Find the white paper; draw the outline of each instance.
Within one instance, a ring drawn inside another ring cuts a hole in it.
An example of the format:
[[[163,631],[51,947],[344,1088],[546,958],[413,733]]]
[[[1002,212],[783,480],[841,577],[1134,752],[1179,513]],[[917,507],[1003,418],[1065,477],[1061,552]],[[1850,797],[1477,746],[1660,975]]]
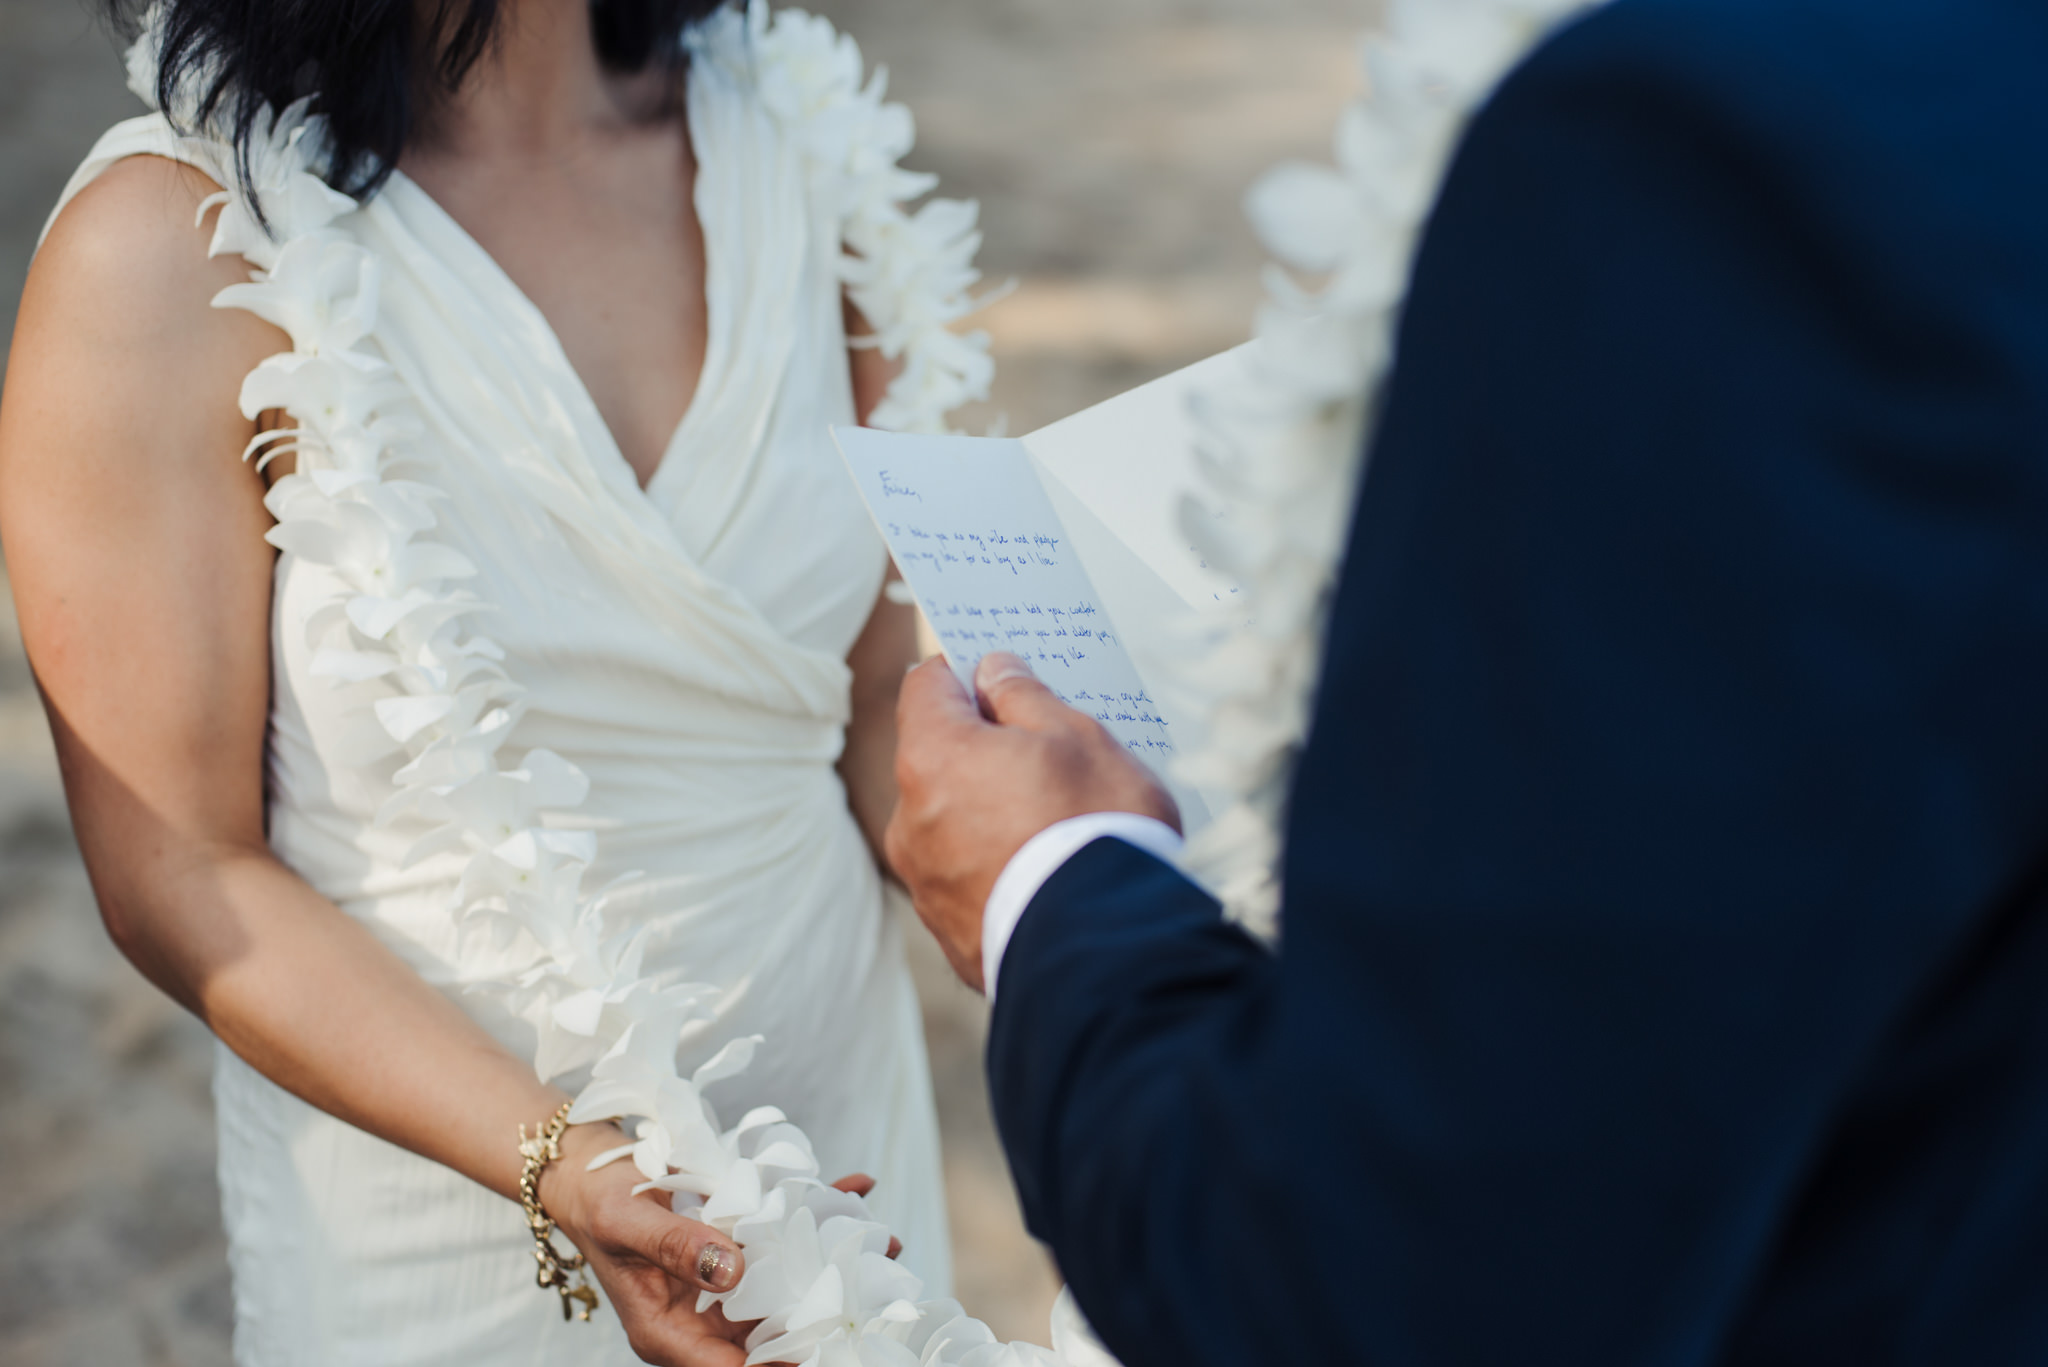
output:
[[[1206,796],[1173,778],[1170,763],[1190,719],[1180,717],[1172,675],[1199,615],[1236,594],[1236,587],[1207,566],[1180,526],[1190,499],[1203,516],[1223,515],[1200,502],[1194,405],[1202,391],[1245,366],[1244,346],[1137,389],[1020,439],[904,436],[855,427],[832,431],[904,577],[960,680],[971,689],[974,667],[987,652],[1003,648],[1021,656],[1063,700],[1092,714],[1168,783],[1190,832],[1208,819]]]
[[[1237,587],[1205,563],[1182,529],[1182,519],[1190,500],[1206,516],[1219,516],[1222,511],[1207,506],[1196,462],[1199,439],[1195,410],[1204,391],[1218,390],[1245,373],[1255,343],[1249,343],[1154,381],[1020,438],[1044,475],[1048,475],[1095,515],[1133,554],[1191,607],[1204,609],[1237,593]]]
[[[984,654],[1003,649],[1022,657],[1063,701],[1092,715],[1131,750],[1159,769],[1174,750],[1171,728],[1153,700],[1020,441],[949,437],[913,437],[838,427],[835,437],[899,565],[958,677],[971,690],[974,668]]]

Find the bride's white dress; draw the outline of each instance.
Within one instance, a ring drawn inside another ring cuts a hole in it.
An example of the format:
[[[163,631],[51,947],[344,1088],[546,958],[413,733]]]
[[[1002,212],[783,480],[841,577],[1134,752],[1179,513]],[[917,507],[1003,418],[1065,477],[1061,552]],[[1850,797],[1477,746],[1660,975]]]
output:
[[[590,778],[589,797],[559,821],[597,834],[589,886],[639,871],[610,895],[610,913],[648,929],[644,976],[726,987],[716,1020],[684,1036],[684,1072],[739,1034],[767,1037],[751,1069],[718,1094],[721,1112],[774,1103],[811,1135],[826,1173],[866,1171],[880,1180],[873,1202],[933,1295],[945,1295],[949,1259],[928,1068],[901,936],[834,770],[848,713],[845,657],[878,597],[886,556],[826,429],[853,420],[839,273],[842,209],[819,192],[816,133],[770,105],[744,52],[693,63],[687,101],[709,265],[710,349],[693,403],[643,492],[542,315],[472,238],[405,175],[303,239],[366,249],[340,258],[374,272],[353,351],[389,364],[376,383],[405,390],[410,426],[393,432],[400,476],[435,491],[433,539],[475,567],[462,584],[523,695],[512,746],[553,750]],[[556,1296],[534,1287],[530,1238],[515,1205],[299,1102],[222,1049],[216,1075],[222,1187],[236,1298],[236,1361],[244,1367],[606,1365],[636,1362],[608,1308],[591,1323],[564,1323]],[[500,976],[512,951],[463,928],[450,908],[468,857],[456,849],[407,860],[428,825],[418,818],[378,819],[407,755],[361,726],[366,701],[392,693],[385,679],[352,680],[315,656],[343,592],[335,569],[288,549],[277,565],[273,621],[274,700],[269,753],[270,839],[281,858],[525,1058],[534,1056],[536,1030],[492,993],[465,990]],[[175,157],[232,184],[229,149],[149,116],[116,126],[91,153],[65,199],[120,157]],[[305,356],[320,353],[302,319],[284,319]],[[273,209],[291,251],[289,193]]]

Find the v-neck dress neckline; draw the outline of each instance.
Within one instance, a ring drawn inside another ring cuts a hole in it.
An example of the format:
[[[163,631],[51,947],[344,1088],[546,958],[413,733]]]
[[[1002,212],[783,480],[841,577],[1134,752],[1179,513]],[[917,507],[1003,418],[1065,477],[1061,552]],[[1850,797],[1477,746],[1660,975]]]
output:
[[[399,173],[351,221],[350,233],[381,244],[389,305],[407,314],[375,323],[375,338],[449,440],[490,450],[488,481],[519,485],[519,517],[545,507],[549,520],[532,535],[569,538],[620,576],[619,587],[665,627],[695,641],[697,662],[743,694],[802,710],[832,709],[852,637],[836,625],[873,574],[875,584],[858,618],[870,612],[883,561],[855,497],[826,435],[830,423],[851,421],[836,266],[824,249],[838,240],[828,201],[811,192],[801,150],[759,103],[743,70],[695,53],[686,109],[698,164],[694,197],[706,251],[707,347],[696,389],[651,480],[641,486],[549,320],[479,241],[409,176]],[[813,518],[839,535],[798,530]]]
[[[584,413],[594,431],[602,434],[605,457],[598,463],[608,485],[626,484],[642,500],[660,510],[663,478],[692,432],[703,423],[701,415],[709,405],[710,382],[722,371],[728,320],[718,292],[709,285],[722,260],[722,244],[714,242],[716,214],[706,213],[703,198],[709,152],[692,111],[697,101],[697,81],[687,80],[681,112],[693,162],[691,198],[705,255],[706,341],[692,395],[644,485],[640,481],[587,382],[573,362],[550,318],[480,240],[419,182],[395,166],[384,193],[395,190],[416,200],[424,212],[441,225],[447,238],[473,259],[477,272],[496,286],[507,307],[522,318],[547,351],[546,361],[557,374],[563,391]]]

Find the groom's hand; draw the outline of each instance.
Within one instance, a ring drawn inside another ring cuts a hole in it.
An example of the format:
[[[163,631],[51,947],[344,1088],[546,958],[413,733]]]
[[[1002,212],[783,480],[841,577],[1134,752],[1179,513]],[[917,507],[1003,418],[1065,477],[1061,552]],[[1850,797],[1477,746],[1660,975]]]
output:
[[[983,913],[993,885],[1010,858],[1033,836],[1061,820],[1098,811],[1127,811],[1180,826],[1178,808],[1156,777],[1093,719],[1064,705],[1013,654],[995,653],[983,658],[976,672],[977,700],[966,693],[942,658],[929,659],[906,678],[899,698],[897,772],[900,796],[884,842],[888,859],[909,890],[918,912],[964,981],[982,989],[981,934]]]

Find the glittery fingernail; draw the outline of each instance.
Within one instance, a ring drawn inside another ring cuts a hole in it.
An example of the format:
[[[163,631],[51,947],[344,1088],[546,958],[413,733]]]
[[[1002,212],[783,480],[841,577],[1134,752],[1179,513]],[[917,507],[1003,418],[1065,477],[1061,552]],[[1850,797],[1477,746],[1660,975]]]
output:
[[[704,1246],[700,1254],[697,1269],[700,1280],[715,1291],[729,1290],[738,1281],[739,1265],[735,1250],[720,1244],[712,1243]]]

